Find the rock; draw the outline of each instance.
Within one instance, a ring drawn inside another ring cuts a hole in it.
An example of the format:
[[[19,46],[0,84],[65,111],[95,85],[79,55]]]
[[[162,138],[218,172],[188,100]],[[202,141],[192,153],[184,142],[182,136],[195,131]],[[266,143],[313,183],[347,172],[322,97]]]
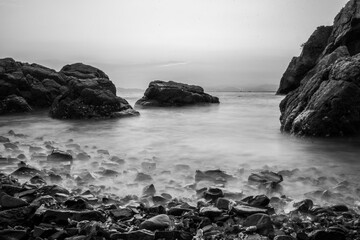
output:
[[[230,210],[233,203],[228,199],[224,198],[218,198],[216,201],[216,202],[215,206],[220,209],[225,210]]]
[[[142,229],[146,229],[152,231],[159,230],[163,230],[167,228],[171,225],[171,221],[168,215],[164,214],[161,214],[146,220],[139,225],[139,228]]]
[[[41,176],[37,175],[36,175],[30,179],[30,183],[35,184],[46,184],[46,182]]]
[[[210,181],[218,183],[223,183],[231,179],[233,179],[233,177],[220,170],[210,170],[202,172],[203,171],[197,170],[196,169],[195,180],[196,182],[205,181]]]
[[[174,240],[192,240],[193,238],[193,237],[190,233],[183,231],[156,231],[155,234],[155,239],[159,239]]]
[[[66,119],[112,118],[121,116],[117,113],[127,110],[128,116],[135,112],[126,100],[116,96],[116,90],[115,86],[104,73],[100,70],[85,64],[77,63],[75,64],[65,66],[60,72],[68,76],[68,90],[54,100],[50,110],[50,115],[55,118]]]
[[[221,215],[222,211],[223,210],[221,210],[216,207],[211,207],[212,206],[208,207],[202,207],[199,212],[201,215],[211,218],[213,218]]]
[[[5,209],[16,208],[23,207],[29,205],[28,203],[23,200],[22,199],[13,197],[6,194],[3,194],[0,199],[0,205]]]
[[[141,230],[133,231],[125,233],[115,233],[111,235],[110,239],[113,240],[150,240],[154,240],[154,233],[151,232],[144,229]]]
[[[198,86],[179,83],[171,81],[167,82],[161,81],[152,81],[149,85],[148,89],[144,92],[144,97],[138,100],[136,103],[137,106],[148,107],[158,107],[179,106],[190,105],[202,103],[219,103],[219,99],[204,92],[202,88]]]
[[[267,214],[258,213],[256,214],[250,215],[250,216],[246,218],[243,224],[244,227],[251,227],[255,226],[256,228],[256,232],[257,232],[262,235],[269,236],[273,235],[274,234],[274,230],[271,219]]]
[[[183,213],[190,212],[191,210],[190,208],[178,207],[173,207],[171,208],[167,211],[168,216],[169,215],[177,216],[181,216]]]
[[[109,211],[110,215],[116,220],[127,220],[133,217],[134,216],[134,212],[129,208],[121,208],[117,209],[114,209]]]
[[[207,189],[203,194],[205,199],[214,201],[219,198],[224,196],[223,191],[221,189],[213,187],[211,187]]]
[[[62,225],[67,225],[68,223],[68,219],[76,221],[82,221],[84,220],[93,221],[91,220],[103,222],[107,219],[98,211],[93,210],[81,211],[63,210],[59,210],[47,209],[42,215],[42,221],[45,222],[49,223],[54,222],[57,224]]]
[[[152,181],[152,177],[150,175],[143,173],[141,173],[141,172],[137,174],[135,180],[136,181],[142,182],[143,181]]]
[[[314,205],[312,200],[310,199],[306,199],[300,202],[294,203],[294,205],[293,205],[296,209],[297,211],[304,212],[309,212],[309,211],[313,206]]]
[[[76,155],[76,159],[81,160],[89,160],[91,158],[90,155],[89,155],[85,153],[82,152]]]
[[[267,171],[263,171],[258,173],[253,173],[249,176],[248,180],[249,182],[262,183],[262,184],[267,183],[273,183],[277,184],[283,181],[283,177],[280,175],[273,172]]]
[[[76,210],[84,210],[89,208],[89,205],[85,199],[81,198],[76,198],[78,199],[69,199],[64,202],[63,205],[66,206],[67,209]]]
[[[156,190],[153,184],[152,184],[145,186],[143,189],[142,194],[145,196],[154,196],[154,195],[156,192]]]
[[[60,162],[71,162],[73,159],[72,155],[66,152],[56,149],[54,149],[51,154],[47,156],[47,160],[49,161]]]
[[[32,109],[24,98],[20,96],[14,95],[10,95],[5,98],[6,99],[0,100],[0,115],[2,114],[20,112],[28,112],[32,111]]]
[[[27,230],[20,230],[7,229],[3,230],[0,230],[0,239],[3,240],[24,240],[29,239],[29,237],[26,231]]]
[[[34,168],[23,166],[25,167],[21,167],[14,171],[11,175],[17,177],[22,177],[26,178],[29,177],[33,177],[37,175],[42,175],[44,174],[40,171]]]
[[[35,212],[36,208],[32,206],[23,206],[25,207],[14,208],[7,210],[0,211],[0,225],[3,226],[9,225],[11,226],[15,226],[19,225],[26,224],[30,221],[30,216]]]
[[[249,205],[255,207],[267,207],[270,202],[270,199],[265,195],[258,195],[256,196],[250,196],[243,199],[241,201],[248,204]]]
[[[0,143],[3,143],[10,142],[10,139],[2,136],[0,136]]]
[[[349,211],[349,208],[345,205],[333,205],[335,206],[331,206],[331,210],[335,211],[336,212],[345,212]]]
[[[359,29],[360,23],[359,21],[360,17],[360,6],[357,0],[350,0],[334,19],[333,31],[328,41],[328,45],[325,51],[325,53],[331,52],[335,49],[340,46],[345,46],[348,48],[351,55],[355,55],[360,53],[359,33],[360,33]]]
[[[283,235],[277,235],[279,236],[275,236],[274,240],[297,240],[291,236]]]
[[[267,214],[268,212],[268,210],[266,209],[254,207],[249,206],[245,205],[236,205],[238,206],[233,206],[232,211],[239,215],[244,216],[252,215],[253,214],[260,213]]]
[[[298,135],[315,136],[342,136],[355,134],[360,131],[360,86],[359,82],[360,68],[360,41],[359,37],[360,15],[360,4],[355,0],[350,0],[336,17],[334,21],[333,30],[329,38],[325,49],[316,62],[315,66],[308,70],[300,79],[301,83],[299,87],[289,93],[280,104],[281,118],[280,116],[281,127],[281,131],[287,132]]]
[[[319,230],[312,233],[310,239],[313,240],[345,240],[346,238],[346,236],[342,233],[335,231],[334,231]]]
[[[13,143],[7,142],[2,144],[4,145],[3,146],[7,149],[18,150],[19,149],[17,145]]]
[[[310,69],[312,69],[316,64],[323,51],[327,45],[328,40],[331,34],[333,27],[331,26],[319,26],[314,32],[303,46],[302,52],[299,57],[294,57],[291,61],[288,67],[282,77],[279,88],[276,94],[286,94],[300,86],[300,83]]]

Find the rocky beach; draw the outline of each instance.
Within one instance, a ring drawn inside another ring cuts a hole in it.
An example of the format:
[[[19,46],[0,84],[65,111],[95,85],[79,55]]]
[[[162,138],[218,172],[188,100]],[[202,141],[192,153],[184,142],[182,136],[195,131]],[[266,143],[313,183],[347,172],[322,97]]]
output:
[[[118,91],[113,80],[100,68],[80,62],[64,65],[58,71],[39,64],[22,62],[9,57],[0,59],[0,240],[199,240],[360,240],[360,165],[359,161],[360,103],[360,0],[350,0],[335,18],[332,26],[319,26],[302,46],[301,54],[291,60],[282,78],[277,92],[206,92],[204,87],[187,82],[162,80],[150,80],[145,91]],[[170,62],[164,66],[185,65],[188,62]],[[280,109],[280,125],[278,119],[278,105]]]

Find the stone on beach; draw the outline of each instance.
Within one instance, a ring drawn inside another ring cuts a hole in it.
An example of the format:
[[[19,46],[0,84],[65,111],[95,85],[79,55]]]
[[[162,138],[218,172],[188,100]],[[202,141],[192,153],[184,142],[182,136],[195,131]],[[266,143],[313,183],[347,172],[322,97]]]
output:
[[[162,230],[167,228],[171,225],[171,221],[168,215],[164,214],[159,214],[161,215],[158,215],[146,220],[139,225],[140,230],[141,229],[145,229],[153,231],[156,230]]]

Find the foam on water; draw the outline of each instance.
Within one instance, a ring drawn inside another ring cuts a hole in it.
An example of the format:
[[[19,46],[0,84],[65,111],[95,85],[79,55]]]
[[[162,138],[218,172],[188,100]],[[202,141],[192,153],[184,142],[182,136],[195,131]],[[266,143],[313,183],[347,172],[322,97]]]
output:
[[[31,160],[31,155],[28,151],[29,145],[44,147],[44,141],[54,141],[52,145],[64,150],[71,149],[74,155],[84,151],[92,157],[88,160],[75,160],[71,168],[70,174],[79,176],[88,171],[96,179],[96,183],[107,186],[109,191],[119,194],[139,194],[143,186],[150,182],[133,183],[137,172],[144,172],[152,176],[152,181],[160,192],[169,192],[175,196],[192,197],[193,193],[191,189],[187,190],[186,186],[194,183],[195,170],[220,169],[237,176],[239,180],[228,185],[232,190],[245,191],[245,183],[249,174],[254,170],[267,168],[275,171],[299,168],[309,178],[316,179],[322,176],[334,177],[339,182],[346,180],[356,183],[360,180],[359,174],[360,166],[360,138],[325,139],[301,138],[280,133],[279,112],[278,105],[282,98],[271,93],[236,93],[212,93],[220,98],[221,104],[217,105],[178,108],[140,109],[141,117],[98,121],[86,120],[70,120],[62,121],[49,118],[47,112],[41,111],[35,113],[3,116],[0,119],[0,135],[6,136],[9,130],[28,135],[27,138],[10,137],[12,141],[18,141],[20,147],[28,159],[28,164],[39,167],[47,167]],[[287,194],[301,196],[306,192],[319,189],[318,186],[303,184],[297,181],[285,181],[283,185]],[[117,156],[125,160],[125,164],[115,164],[109,160],[110,155],[98,153],[98,149],[107,149],[111,156]],[[141,92],[119,94],[132,104],[142,96]],[[105,169],[110,169],[119,172],[119,176],[104,177],[101,172]],[[6,152],[1,145],[1,155],[15,157],[18,153]],[[144,162],[156,163],[156,168],[146,168]],[[80,144],[80,149],[65,146],[70,143]],[[1,168],[8,172],[13,171],[14,165]],[[178,164],[188,165],[189,169],[179,170]],[[320,188],[333,187],[324,183]],[[68,181],[69,186],[75,187],[74,182]],[[313,167],[317,170],[308,170]],[[244,172],[238,172],[243,168]]]

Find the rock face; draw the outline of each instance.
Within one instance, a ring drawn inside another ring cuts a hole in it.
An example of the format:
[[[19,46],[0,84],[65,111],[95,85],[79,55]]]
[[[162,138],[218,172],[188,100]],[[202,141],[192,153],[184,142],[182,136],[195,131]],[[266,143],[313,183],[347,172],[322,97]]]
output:
[[[286,93],[290,91],[280,104],[281,117],[280,118],[282,131],[299,135],[318,136],[340,136],[353,134],[359,132],[360,128],[360,36],[360,5],[359,1],[351,0],[347,4],[336,17],[334,21],[333,29],[327,41],[327,45],[320,55],[314,53],[314,57],[311,62],[315,64],[302,75],[299,79],[299,87],[286,88],[286,83],[290,82],[283,77],[278,93]],[[293,74],[289,74],[290,78],[295,79]],[[285,74],[290,72],[289,67]],[[293,73],[299,73],[298,70]]]
[[[51,107],[50,114],[52,117],[61,119],[70,118],[99,118],[122,117],[132,115],[138,115],[124,99],[116,96],[116,88],[104,72],[94,67],[80,63],[73,64],[64,66],[60,72],[45,67],[37,64],[32,64],[17,62],[10,58],[0,59],[0,114],[16,112],[26,112],[30,111],[34,108],[47,108]]]
[[[310,69],[314,67],[319,57],[322,53],[326,46],[332,30],[332,26],[322,26],[318,27],[303,46],[302,54],[298,57],[293,57],[281,80],[280,86],[276,94],[285,94],[299,87],[300,83],[302,79]]]
[[[199,86],[191,85],[184,84],[171,81],[167,82],[161,81],[154,81],[149,84],[148,89],[144,92],[144,97],[140,99],[136,102],[136,105],[146,107],[159,107],[180,106],[197,104],[202,103],[219,103],[219,99],[204,92],[203,88]]]

